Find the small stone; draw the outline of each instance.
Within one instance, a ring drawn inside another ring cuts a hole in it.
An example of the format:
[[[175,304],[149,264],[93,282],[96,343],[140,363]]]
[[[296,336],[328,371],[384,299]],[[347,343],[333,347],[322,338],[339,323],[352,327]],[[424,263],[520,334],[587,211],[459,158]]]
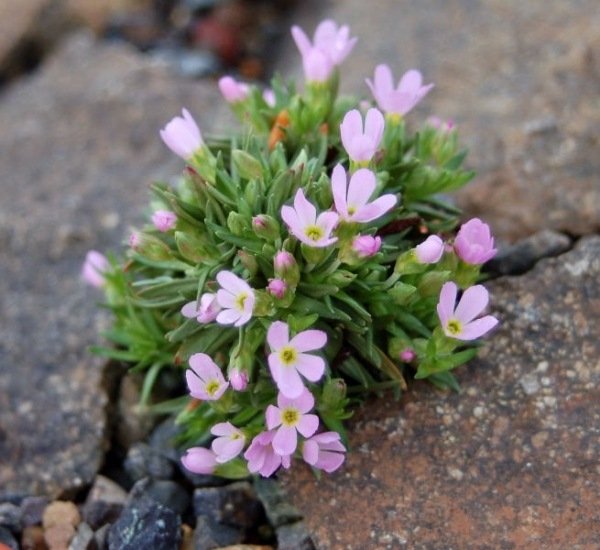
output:
[[[155,479],[172,479],[175,469],[171,461],[149,445],[145,443],[136,443],[129,449],[124,464],[124,469],[133,481],[138,481],[143,478],[148,477]]]
[[[194,529],[187,524],[183,524],[181,528],[182,532],[182,538],[181,545],[179,550],[195,550],[194,541]]]
[[[69,550],[95,550],[96,546],[94,536],[94,532],[90,526],[87,523],[83,522],[79,524],[76,535],[72,540],[69,546]]]
[[[244,540],[244,534],[243,530],[231,526],[219,524],[207,516],[198,516],[196,526],[194,533],[193,544],[194,550],[210,550],[224,546],[240,543]]]
[[[50,550],[63,550],[68,547],[76,532],[75,527],[67,522],[62,524],[56,524],[48,527],[44,527],[44,539]]]
[[[117,414],[118,418],[116,434],[117,441],[125,448],[129,448],[135,443],[142,440],[149,434],[153,427],[155,421],[153,416],[147,413],[147,411],[140,407],[140,399],[143,380],[142,376],[129,374],[122,379],[119,391],[119,395],[117,405]]]
[[[145,478],[137,482],[131,490],[129,497],[129,502],[145,498],[149,498],[179,514],[184,514],[190,503],[190,498],[187,491],[174,481],[164,480],[154,480],[149,478]]]
[[[21,546],[22,550],[46,550],[47,548],[44,538],[44,532],[42,527],[37,525],[32,526],[26,526],[23,530],[21,536]]]
[[[519,383],[523,389],[524,392],[528,395],[532,395],[536,393],[540,388],[540,384],[537,377],[534,373],[528,373],[519,378]]]
[[[21,519],[23,526],[32,526],[41,524],[44,511],[48,505],[49,499],[43,496],[33,496],[31,497],[26,497],[21,503]]]
[[[112,525],[108,523],[104,525],[99,529],[94,532],[94,538],[96,546],[99,550],[103,550],[107,548],[109,531]]]
[[[17,506],[13,504],[9,503],[0,503],[0,526],[4,527],[15,533],[19,532],[21,529],[21,509]]]
[[[222,487],[199,488],[195,490],[193,499],[196,516],[206,515],[218,523],[244,528],[256,526],[264,512],[261,502],[256,498],[256,493],[250,483],[242,481],[233,483]]]
[[[289,500],[276,481],[266,478],[261,477],[254,480],[254,487],[260,500],[264,507],[268,519],[271,525],[275,528],[299,521],[302,517],[298,510],[290,504]]]
[[[281,526],[276,530],[278,546],[278,550],[315,550],[315,547],[303,521],[292,524]]]
[[[97,529],[106,523],[112,523],[118,518],[124,507],[127,499],[127,493],[117,484],[104,476],[98,475],[95,480],[94,483],[82,508],[82,514],[84,519],[92,529]]]
[[[19,550],[18,544],[11,532],[11,531],[4,527],[0,526],[0,550]]]
[[[45,529],[57,525],[69,525],[75,528],[81,522],[81,517],[78,508],[74,503],[67,501],[54,501],[47,506],[43,514],[42,522]]]
[[[125,509],[117,521],[110,529],[108,537],[108,550],[139,550],[143,549],[162,550],[170,550],[177,549],[181,541],[181,521],[179,515],[168,508],[147,497],[133,500]]]
[[[157,452],[176,463],[180,463],[180,453],[176,450],[175,439],[181,432],[181,427],[176,424],[174,417],[171,417],[158,424],[151,434],[149,440],[150,446]]]

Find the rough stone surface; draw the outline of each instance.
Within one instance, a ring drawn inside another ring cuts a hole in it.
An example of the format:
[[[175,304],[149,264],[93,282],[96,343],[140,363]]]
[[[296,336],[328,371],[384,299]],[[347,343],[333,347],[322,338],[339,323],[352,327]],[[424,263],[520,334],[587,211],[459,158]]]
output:
[[[42,523],[43,513],[49,502],[48,498],[41,496],[33,496],[31,497],[27,497],[22,500],[20,508],[21,508],[21,519],[23,526],[34,526]]]
[[[207,516],[198,516],[196,523],[193,540],[193,546],[194,550],[211,550],[225,546],[240,543],[244,540],[244,534],[243,530],[231,526],[219,524]]]
[[[170,479],[173,475],[175,469],[173,463],[167,458],[159,453],[156,449],[145,443],[137,443],[128,450],[124,464],[124,468],[126,472],[133,481],[137,481],[145,477],[150,477],[154,479]]]
[[[179,80],[164,67],[121,45],[99,45],[86,35],[76,35],[32,77],[16,83],[4,93],[0,105],[0,125],[8,129],[0,140],[0,180],[3,186],[0,207],[0,312],[0,457],[0,501],[36,494],[59,495],[91,483],[100,465],[105,444],[105,419],[106,393],[102,386],[103,361],[91,358],[85,347],[99,342],[98,328],[107,323],[95,304],[100,295],[80,282],[79,273],[87,249],[106,250],[122,240],[129,225],[139,222],[149,182],[175,174],[183,165],[162,145],[157,131],[185,105],[193,112],[204,129],[212,125],[222,105],[216,86]]]
[[[127,494],[123,488],[104,476],[98,475],[95,480],[86,500],[82,508],[82,514],[83,518],[93,529],[97,529],[108,522],[114,522],[119,516],[127,500]]]
[[[187,491],[176,482],[167,480],[157,480],[146,478],[136,483],[130,492],[129,497],[129,503],[142,499],[149,498],[179,514],[183,514],[190,504],[190,497]]]
[[[94,537],[94,532],[90,526],[86,523],[81,523],[78,527],[77,531],[69,546],[69,550],[92,550],[96,549]]]
[[[313,542],[304,522],[298,522],[296,523],[287,525],[283,525],[278,528],[276,532],[277,536],[277,548],[280,550],[316,550]]]
[[[525,2],[507,2],[503,0],[410,2],[383,0],[376,3],[338,0],[326,2],[307,1],[302,3],[301,25],[311,31],[322,17],[332,17],[341,23],[348,23],[359,41],[343,68],[342,89],[367,96],[371,94],[363,80],[372,76],[375,66],[384,62],[391,66],[396,76],[411,68],[420,68],[426,82],[434,82],[436,86],[416,112],[408,114],[409,124],[421,124],[427,113],[453,119],[458,124],[463,142],[470,148],[469,163],[479,172],[476,182],[458,198],[467,215],[482,215],[491,223],[497,235],[513,242],[546,227],[578,235],[593,232],[600,227],[599,143],[600,105],[597,100],[600,83],[600,11],[596,0],[532,0]],[[286,72],[301,65],[290,38],[279,67]]]
[[[526,548],[593,548],[600,539],[600,515],[598,449],[600,418],[600,236],[583,238],[572,251],[558,257],[540,261],[528,275],[501,278],[489,284],[493,298],[493,309],[501,318],[501,327],[490,339],[480,358],[458,371],[463,393],[440,393],[427,384],[415,384],[400,402],[371,402],[359,412],[349,428],[351,451],[346,464],[339,472],[317,481],[307,469],[297,468],[284,479],[289,498],[301,511],[319,549],[408,548],[466,548],[475,540],[484,547],[509,549]]]
[[[18,532],[21,527],[21,511],[20,507],[10,503],[0,503],[0,526],[4,527],[14,532]]]
[[[18,550],[19,548],[18,544],[10,530],[4,527],[0,526],[0,550]]]
[[[144,548],[151,548],[155,550],[172,550],[178,547],[181,540],[181,521],[178,515],[170,509],[161,505],[150,498],[143,498],[132,501],[125,509],[117,521],[110,529],[108,539],[108,550],[138,550]]]
[[[272,479],[259,477],[255,479],[253,484],[259,498],[263,505],[270,524],[276,529],[281,526],[299,521],[302,517],[300,513],[289,501],[286,494],[282,492],[277,482]]]

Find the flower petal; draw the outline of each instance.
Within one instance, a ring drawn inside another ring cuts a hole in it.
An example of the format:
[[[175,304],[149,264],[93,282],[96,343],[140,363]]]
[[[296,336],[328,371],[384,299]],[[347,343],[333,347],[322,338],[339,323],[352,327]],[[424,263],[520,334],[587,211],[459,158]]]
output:
[[[422,83],[422,77],[421,73],[417,70],[412,69],[408,71],[402,76],[397,88],[397,92],[398,91],[405,93],[409,93],[413,94],[418,92],[421,87]]]
[[[301,395],[305,388],[300,376],[295,368],[288,367],[284,367],[279,369],[277,374],[277,378],[273,377],[280,392],[286,397],[290,399],[296,399]]]
[[[331,473],[339,468],[343,463],[345,459],[345,454],[341,453],[334,452],[330,452],[321,450],[318,460],[314,465],[316,467],[323,470],[328,473]]]
[[[308,354],[299,354],[296,365],[296,369],[308,380],[312,382],[318,382],[322,377],[325,370],[325,361],[320,357]]]
[[[317,415],[311,414],[304,414],[296,426],[299,433],[300,433],[307,438],[313,435],[317,431],[319,424],[319,419]]]
[[[294,199],[294,208],[297,214],[299,220],[303,228],[309,225],[313,225],[316,220],[316,209],[314,205],[307,200],[302,189],[298,189]]]
[[[194,300],[185,304],[182,308],[181,313],[184,317],[189,318],[194,318],[198,316],[199,310],[197,301]]]
[[[437,308],[438,315],[442,325],[445,325],[449,319],[453,316],[457,292],[457,285],[452,282],[447,282],[442,287]]]
[[[300,52],[303,57],[309,53],[312,48],[312,44],[307,36],[301,28],[297,26],[293,26],[291,29],[292,36]]]
[[[355,137],[363,134],[363,123],[361,113],[355,109],[347,112],[340,126],[341,138],[344,148],[349,154],[352,149],[352,143]]]
[[[317,350],[323,348],[327,342],[327,333],[320,330],[312,329],[310,330],[306,330],[299,333],[289,342],[291,346],[295,348],[299,352],[303,352]]]
[[[394,85],[392,72],[389,66],[385,64],[381,64],[376,67],[374,77],[374,86],[377,94],[374,93],[374,95],[386,94],[394,89]]]
[[[300,412],[304,414],[310,411],[314,406],[315,402],[314,397],[309,390],[305,389],[301,395],[296,399],[293,400],[293,404]]]
[[[247,292],[251,289],[249,285],[242,279],[233,273],[229,271],[224,270],[219,272],[216,276],[217,281],[222,288],[230,292],[235,295],[241,292]]]
[[[473,321],[465,325],[461,333],[454,337],[460,340],[467,341],[476,339],[482,336],[494,328],[499,322],[494,316],[489,315]]]
[[[205,380],[209,378],[215,377],[220,373],[220,369],[208,355],[203,353],[196,353],[189,357],[189,364],[195,376],[201,380]]]
[[[273,405],[269,405],[266,410],[265,414],[265,418],[268,430],[271,430],[281,425],[282,422],[281,417],[281,410]]]
[[[385,120],[383,115],[377,108],[370,108],[367,113],[365,120],[365,134],[373,140],[374,148],[377,149],[382,138],[385,125]]]
[[[267,333],[267,341],[272,351],[276,351],[289,344],[289,326],[285,323],[281,321],[274,321],[270,326]]]
[[[347,181],[346,172],[344,168],[341,164],[337,164],[332,172],[331,181],[332,192],[336,211],[344,217],[348,217],[346,194],[347,196]]]
[[[352,175],[348,188],[347,199],[348,205],[357,209],[366,205],[369,199],[373,193],[376,187],[376,181],[375,174],[370,170],[363,168],[361,168]]]
[[[289,455],[293,453],[297,446],[297,432],[295,428],[282,426],[278,429],[272,443],[273,449],[279,456]]]
[[[312,465],[316,464],[319,457],[319,447],[317,443],[313,440],[308,440],[304,442],[302,452],[303,458],[308,464]]]
[[[221,422],[223,423],[218,423],[213,426],[210,431],[213,435],[218,436],[228,436],[238,431],[230,422]]]
[[[489,294],[486,288],[482,285],[475,285],[465,290],[456,308],[455,313],[456,318],[463,323],[468,323],[480,314],[487,306],[489,299]]]

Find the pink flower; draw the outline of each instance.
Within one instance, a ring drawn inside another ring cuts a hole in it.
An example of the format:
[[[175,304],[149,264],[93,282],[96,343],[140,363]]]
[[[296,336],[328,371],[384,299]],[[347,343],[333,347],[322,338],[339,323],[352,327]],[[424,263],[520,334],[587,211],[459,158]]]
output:
[[[187,110],[182,110],[183,117],[175,117],[160,131],[160,135],[166,145],[177,155],[185,160],[189,160],[197,150],[201,148],[204,144],[200,131],[196,122]]]
[[[380,64],[375,70],[374,83],[367,79],[366,81],[371,90],[378,105],[385,113],[390,114],[404,115],[414,108],[433,87],[433,84],[422,86],[422,74],[416,70],[410,70],[403,75],[395,89],[394,86],[393,77],[390,67],[384,64]]]
[[[276,103],[276,97],[274,91],[271,89],[265,89],[263,92],[262,96],[266,104],[270,107],[275,107]]]
[[[249,86],[247,84],[239,82],[230,76],[222,76],[218,82],[218,86],[226,101],[230,103],[235,103],[243,101],[247,98],[250,90]]]
[[[99,252],[94,250],[88,251],[83,265],[81,274],[83,279],[89,284],[98,288],[105,286],[105,279],[104,274],[110,267],[108,260],[104,255]]]
[[[450,132],[455,126],[453,120],[449,119],[445,121],[440,118],[436,116],[432,116],[428,118],[427,123],[434,128],[442,132]]]
[[[318,25],[314,35],[313,44],[302,29],[297,26],[292,27],[292,35],[301,54],[306,78],[310,81],[323,82],[329,78],[334,67],[342,63],[354,46],[358,39],[349,37],[349,26],[338,27],[333,20],[325,20]]]
[[[363,130],[363,120],[360,111],[356,110],[351,110],[345,115],[340,127],[342,143],[347,153],[352,160],[358,163],[362,163],[369,162],[372,158],[377,150],[383,136],[385,121],[381,112],[374,108],[370,108],[367,113]]]
[[[211,450],[201,447],[194,447],[187,450],[185,455],[180,459],[185,468],[191,472],[199,474],[212,474],[217,466],[216,456]]]
[[[216,318],[217,322],[225,325],[232,324],[237,327],[241,326],[248,322],[252,316],[255,299],[254,291],[245,281],[229,271],[220,271],[216,277],[221,289],[217,293],[218,304],[223,310],[219,312]]]
[[[491,235],[489,226],[477,218],[473,218],[461,226],[454,243],[454,247],[457,254],[463,261],[469,264],[478,265],[482,264],[494,257],[497,251],[494,247],[494,239]]]
[[[197,301],[193,301],[185,304],[181,310],[182,315],[187,318],[196,318],[199,323],[206,324],[214,321],[221,310],[221,307],[218,302],[216,294],[210,293],[204,293],[201,297],[199,307]]]
[[[278,279],[270,279],[267,289],[270,294],[279,299],[283,298],[287,289],[287,285],[284,280]]]
[[[416,353],[415,352],[412,348],[408,347],[406,348],[400,352],[399,356],[401,361],[408,363],[412,362],[416,357]]]
[[[186,370],[186,381],[191,395],[197,399],[211,401],[218,400],[226,390],[229,384],[226,382],[220,369],[209,356],[203,353],[196,353],[191,356],[189,360],[190,369]]]
[[[138,232],[133,230],[129,237],[128,242],[129,246],[134,250],[138,249],[137,248],[141,243],[141,238]]]
[[[281,216],[288,226],[291,233],[302,242],[312,247],[322,248],[330,245],[337,241],[337,237],[331,237],[331,233],[338,221],[339,215],[333,212],[326,212],[322,213],[317,217],[316,209],[305,197],[302,189],[298,189],[294,201],[294,207],[284,205],[281,210]]]
[[[287,469],[290,465],[291,460],[289,455],[285,456],[281,456],[274,451],[272,443],[276,432],[274,431],[266,431],[262,432],[255,437],[244,454],[244,458],[248,461],[248,470],[252,473],[259,473],[264,477],[269,477],[281,466]]]
[[[340,434],[336,432],[326,432],[315,435],[303,443],[303,457],[306,462],[312,466],[330,473],[338,469],[344,463],[346,450],[340,439]]]
[[[175,226],[177,219],[177,217],[175,213],[171,211],[162,210],[158,210],[153,213],[152,217],[152,221],[155,227],[161,232],[167,232]]]
[[[314,397],[305,387],[300,396],[294,399],[287,398],[280,393],[277,400],[278,406],[268,405],[266,412],[267,429],[271,430],[278,428],[273,439],[272,444],[274,451],[281,456],[291,455],[297,448],[297,432],[307,438],[313,435],[318,428],[319,422],[318,416],[311,414],[307,414],[314,406]]]
[[[284,272],[296,266],[296,261],[294,257],[290,252],[284,251],[278,251],[274,258],[274,267],[276,271]]]
[[[215,424],[211,429],[211,433],[218,437],[214,439],[211,445],[211,449],[216,454],[216,463],[224,463],[230,461],[241,453],[245,444],[245,437],[242,431],[235,427],[229,422]]]
[[[440,237],[436,235],[431,235],[422,243],[415,247],[415,253],[418,261],[423,264],[433,264],[438,262],[444,253],[445,247],[444,243]]]
[[[382,242],[380,237],[375,237],[368,235],[357,235],[352,242],[352,248],[360,258],[364,258],[374,256],[380,250]]]
[[[300,397],[305,389],[300,374],[312,382],[317,382],[324,375],[325,365],[323,358],[305,352],[321,349],[326,345],[327,337],[325,332],[318,330],[307,330],[299,333],[293,338],[289,340],[289,327],[285,322],[275,321],[269,328],[267,334],[267,340],[272,352],[268,357],[268,362],[272,376],[280,392],[288,398],[293,399]]]
[[[333,196],[336,209],[342,220],[349,222],[366,223],[381,217],[394,207],[397,201],[396,196],[392,194],[385,194],[369,204],[368,202],[376,187],[376,178],[374,173],[367,169],[360,169],[351,176],[348,186],[346,172],[342,164],[337,164],[333,171],[331,180]]]
[[[232,388],[236,391],[243,391],[247,388],[248,384],[248,374],[238,368],[233,368],[229,374],[229,381]]]
[[[488,304],[489,296],[488,291],[481,285],[475,285],[465,290],[455,310],[457,291],[457,285],[452,282],[447,282],[442,287],[437,308],[438,315],[444,332],[446,336],[465,341],[475,340],[491,330],[498,324],[498,320],[493,316],[489,315],[476,319],[475,318],[482,313]]]

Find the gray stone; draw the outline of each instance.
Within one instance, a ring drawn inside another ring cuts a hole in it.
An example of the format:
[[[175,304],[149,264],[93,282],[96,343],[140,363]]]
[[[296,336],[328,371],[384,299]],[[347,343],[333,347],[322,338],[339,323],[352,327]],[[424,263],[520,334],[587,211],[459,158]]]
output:
[[[230,526],[217,523],[207,516],[198,516],[193,539],[194,550],[212,550],[221,547],[242,543],[244,540],[244,533],[241,529]]]
[[[157,480],[146,478],[137,482],[131,490],[129,496],[129,502],[133,502],[137,500],[149,498],[179,514],[183,514],[190,505],[190,497],[187,491],[174,481],[162,480]]]
[[[524,273],[533,267],[534,264],[542,258],[556,256],[570,249],[571,245],[571,239],[566,235],[550,230],[542,230],[529,237],[519,241],[512,246],[501,247],[496,257],[489,261],[485,269],[495,274],[506,275],[516,275]]]
[[[20,507],[10,503],[0,503],[0,526],[4,527],[10,530],[15,533],[21,530],[21,511]]]
[[[105,524],[100,528],[95,531],[94,535],[94,539],[98,550],[105,550],[108,546],[108,535],[112,524]]]
[[[19,546],[17,542],[12,534],[10,530],[4,527],[0,526],[0,544],[0,548],[4,549],[1,545],[3,545],[7,548],[11,550],[19,550]]]
[[[169,459],[175,463],[180,463],[180,454],[176,448],[176,438],[181,432],[181,427],[176,424],[174,417],[170,417],[158,424],[151,434],[149,440],[150,446],[157,452]]]
[[[152,447],[145,443],[137,443],[128,450],[124,464],[124,468],[126,472],[133,481],[137,481],[145,477],[150,477],[154,479],[168,479],[172,478],[175,471],[172,461],[162,455]]]
[[[315,550],[315,547],[303,521],[291,524],[281,526],[276,530],[278,547],[279,550]]]
[[[286,495],[281,489],[278,483],[272,479],[260,477],[254,480],[254,487],[258,497],[262,503],[270,524],[275,528],[288,524],[294,523],[302,519],[300,512],[292,505]]]
[[[0,280],[0,443],[0,501],[36,494],[69,495],[92,483],[102,461],[106,445],[106,391],[103,385],[104,361],[90,356],[86,347],[100,342],[99,329],[107,327],[107,316],[95,306],[100,295],[80,282],[80,270],[87,249],[105,250],[124,239],[127,227],[140,221],[151,180],[170,177],[184,166],[162,143],[157,131],[185,105],[192,111],[206,132],[225,106],[215,85],[179,80],[168,69],[122,45],[98,45],[86,34],[73,36],[33,77],[20,81],[5,91],[0,102],[0,125],[9,129],[0,140],[0,180],[3,186],[0,207],[0,262],[3,271]]]
[[[97,550],[96,542],[94,536],[94,532],[90,526],[86,523],[81,523],[78,527],[75,536],[69,545],[69,550]]]
[[[90,525],[92,529],[97,529],[106,523],[113,523],[119,516],[127,500],[127,494],[125,490],[109,479],[103,476],[99,475],[95,479],[94,483],[82,508],[82,515],[85,521]]]
[[[165,550],[172,550],[178,548],[181,541],[181,521],[179,516],[170,509],[161,505],[152,499],[146,497],[134,500],[126,507],[117,521],[110,529],[108,537],[108,550],[138,550],[142,549]]]
[[[49,499],[45,497],[33,496],[31,497],[27,497],[23,499],[20,506],[21,510],[21,519],[24,527],[37,525],[41,524],[44,511],[49,502]]]
[[[241,528],[248,528],[256,526],[264,513],[263,508],[251,484],[243,481],[234,483],[221,487],[197,488],[194,492],[193,503],[196,516],[207,516],[215,522]]]

